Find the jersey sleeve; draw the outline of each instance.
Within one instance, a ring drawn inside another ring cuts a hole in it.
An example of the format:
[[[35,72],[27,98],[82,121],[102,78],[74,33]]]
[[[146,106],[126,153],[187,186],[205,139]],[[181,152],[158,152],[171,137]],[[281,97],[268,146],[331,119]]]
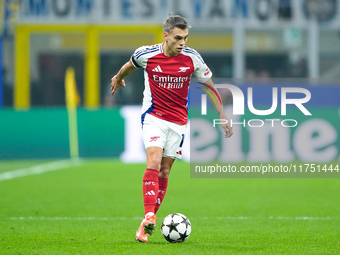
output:
[[[211,71],[204,61],[200,54],[196,51],[192,50],[194,51],[194,56],[193,58],[195,69],[194,73],[197,78],[199,82],[204,83],[209,80],[212,76],[212,72]]]
[[[142,46],[135,50],[135,51],[131,57],[131,61],[134,66],[134,67],[139,68],[146,68],[147,62],[146,54],[148,50],[146,46]]]

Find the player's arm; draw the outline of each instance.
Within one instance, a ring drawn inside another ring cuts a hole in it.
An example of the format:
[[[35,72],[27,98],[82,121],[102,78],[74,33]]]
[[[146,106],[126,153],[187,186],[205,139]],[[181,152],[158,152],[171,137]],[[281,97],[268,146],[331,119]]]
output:
[[[114,95],[118,88],[127,86],[126,85],[124,79],[124,78],[137,69],[131,62],[131,60],[130,60],[125,64],[124,64],[118,72],[111,80],[111,89],[112,95]]]
[[[220,119],[223,119],[228,120],[225,114],[223,106],[220,95],[213,82],[212,79],[210,79],[204,83],[201,83],[209,93],[208,93],[211,103],[218,114]],[[233,134],[232,128],[229,122],[229,121],[225,124],[221,124],[221,127],[224,129],[225,133],[225,137],[228,138]],[[212,99],[210,95],[214,96],[213,97]]]

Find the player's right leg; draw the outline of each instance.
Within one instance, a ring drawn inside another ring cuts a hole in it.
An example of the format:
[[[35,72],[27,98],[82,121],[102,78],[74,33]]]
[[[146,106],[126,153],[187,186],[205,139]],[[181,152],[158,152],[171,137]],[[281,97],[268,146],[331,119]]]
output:
[[[148,241],[148,234],[144,234],[144,229],[143,224],[141,224],[136,233],[135,240],[139,241],[140,242],[144,242],[144,243]]]
[[[167,133],[166,135],[167,129],[165,125],[159,121],[159,119],[148,114],[145,117],[143,125],[143,141],[145,146],[147,163],[145,172],[143,178],[143,197],[145,214],[141,225],[143,228],[143,234],[146,236],[138,235],[137,234],[142,232],[138,229],[136,236],[136,240],[147,240],[147,234],[151,235],[154,231],[156,227],[156,217],[154,212],[159,188],[158,177],[161,166],[163,150],[166,139]]]
[[[149,233],[151,235],[154,231],[156,227],[156,215],[152,213],[149,213],[145,215],[143,220],[141,224],[136,233],[135,239],[140,242],[147,242]]]
[[[143,197],[145,214],[141,224],[136,233],[136,237],[135,239],[141,242],[147,242],[147,238],[149,233],[151,235],[154,231],[156,227],[156,217],[154,213],[157,198],[158,190],[158,171],[151,169],[147,168],[144,174],[143,181]]]
[[[142,225],[143,225],[144,234],[148,233],[151,235],[154,231],[156,227],[156,217],[154,213],[157,200],[158,192],[159,188],[158,177],[162,159],[163,148],[152,146],[146,149],[147,164],[147,168],[144,174],[143,179],[143,194],[145,214]]]
[[[143,194],[144,208],[145,214],[142,222],[136,233],[135,239],[141,242],[147,242],[148,234],[152,234],[156,227],[156,215],[154,214],[157,198],[159,186],[158,183],[158,178],[160,166],[162,158],[162,148],[153,146],[146,149],[147,161],[147,167],[143,177]]]

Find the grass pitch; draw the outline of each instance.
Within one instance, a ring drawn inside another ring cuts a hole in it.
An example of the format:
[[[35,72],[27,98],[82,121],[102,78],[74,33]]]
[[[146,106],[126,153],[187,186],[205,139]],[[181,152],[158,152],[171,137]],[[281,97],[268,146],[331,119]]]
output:
[[[113,160],[85,160],[81,164],[50,172],[0,181],[0,254],[340,254],[340,179],[190,179],[189,164],[177,161],[170,176],[167,195],[158,213],[157,229],[146,244],[136,242],[133,238],[143,216],[142,180],[145,164],[126,164]],[[181,244],[169,244],[160,233],[160,225],[163,218],[173,212],[184,213],[192,222],[192,233],[188,240]],[[0,161],[0,173],[27,168],[44,163],[40,161]]]

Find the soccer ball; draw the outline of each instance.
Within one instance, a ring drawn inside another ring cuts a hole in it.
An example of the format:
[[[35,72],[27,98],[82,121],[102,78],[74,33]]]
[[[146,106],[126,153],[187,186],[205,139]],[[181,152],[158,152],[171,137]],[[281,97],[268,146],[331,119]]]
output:
[[[179,243],[183,242],[187,239],[188,239],[191,233],[191,224],[189,220],[185,215],[178,213],[172,213],[164,218],[164,219],[161,226],[161,231],[166,240],[170,242],[171,243]]]

